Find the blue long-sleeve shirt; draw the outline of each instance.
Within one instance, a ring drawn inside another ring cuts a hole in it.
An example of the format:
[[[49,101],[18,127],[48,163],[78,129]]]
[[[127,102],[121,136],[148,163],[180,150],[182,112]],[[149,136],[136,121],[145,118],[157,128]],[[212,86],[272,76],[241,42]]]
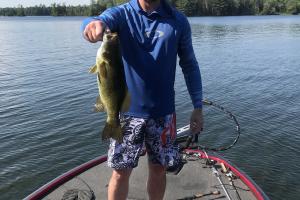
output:
[[[100,20],[105,23],[112,32],[118,32],[120,41],[122,58],[124,65],[126,81],[131,98],[129,111],[125,113],[132,116],[145,118],[154,117],[160,117],[175,112],[175,95],[174,86],[177,54],[180,59],[179,63],[183,72],[188,90],[191,97],[194,108],[202,108],[202,90],[201,77],[199,67],[193,51],[191,36],[191,29],[187,19],[184,15],[174,8],[173,8],[163,0],[161,0],[161,4],[156,10],[149,14],[142,10],[137,0],[133,0],[122,5],[108,9],[99,16],[86,19],[82,24],[82,32],[87,24],[94,20]]]

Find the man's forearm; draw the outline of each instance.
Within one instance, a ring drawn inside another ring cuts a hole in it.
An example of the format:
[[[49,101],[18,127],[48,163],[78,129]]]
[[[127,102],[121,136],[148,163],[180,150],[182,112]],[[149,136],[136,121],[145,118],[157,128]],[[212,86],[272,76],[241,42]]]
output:
[[[200,71],[198,65],[193,64],[195,65],[188,68],[185,68],[184,73],[185,81],[188,89],[189,95],[190,93],[191,98],[194,108],[202,108],[202,83]]]

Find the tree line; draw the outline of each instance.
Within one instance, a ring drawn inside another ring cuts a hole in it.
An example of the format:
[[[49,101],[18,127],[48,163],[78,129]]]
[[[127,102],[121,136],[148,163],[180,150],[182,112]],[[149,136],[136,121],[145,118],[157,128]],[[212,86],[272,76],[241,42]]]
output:
[[[189,16],[221,16],[244,15],[264,15],[287,14],[300,14],[300,0],[187,0],[171,0],[171,3],[184,13]]]
[[[287,14],[300,14],[300,0],[169,0],[170,3],[188,16],[226,16],[249,15],[264,15]],[[93,16],[98,15],[106,9],[123,3],[128,2],[128,0],[91,0],[90,5],[82,5],[74,6],[62,4],[53,4],[50,6],[41,5],[29,7],[24,7],[21,5],[11,8],[0,8],[0,16]]]

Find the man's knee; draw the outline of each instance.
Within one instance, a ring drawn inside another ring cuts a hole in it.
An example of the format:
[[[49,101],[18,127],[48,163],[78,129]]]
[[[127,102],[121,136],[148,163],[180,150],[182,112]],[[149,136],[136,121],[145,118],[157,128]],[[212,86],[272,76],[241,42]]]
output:
[[[123,169],[121,170],[113,170],[112,176],[112,180],[113,178],[114,180],[119,182],[119,181],[123,182],[121,181],[128,181],[131,173],[132,169]]]
[[[158,176],[162,176],[166,174],[166,168],[163,166],[162,165],[149,163],[149,171],[150,173]]]

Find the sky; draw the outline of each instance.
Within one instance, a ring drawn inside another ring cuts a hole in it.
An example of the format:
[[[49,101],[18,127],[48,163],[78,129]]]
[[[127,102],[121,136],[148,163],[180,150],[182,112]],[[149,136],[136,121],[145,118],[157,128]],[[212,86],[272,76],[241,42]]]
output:
[[[15,7],[21,4],[22,5],[25,7],[37,5],[41,4],[50,5],[53,3],[64,3],[67,5],[77,5],[81,4],[81,5],[85,4],[89,4],[90,2],[90,0],[0,0],[0,8],[7,7]]]

